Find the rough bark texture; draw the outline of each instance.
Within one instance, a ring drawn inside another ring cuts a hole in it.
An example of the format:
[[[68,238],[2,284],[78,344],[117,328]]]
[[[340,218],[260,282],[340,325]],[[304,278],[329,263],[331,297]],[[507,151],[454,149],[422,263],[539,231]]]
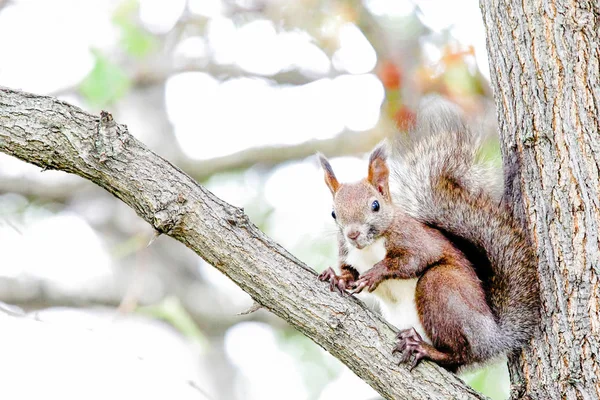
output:
[[[512,362],[511,372],[516,394],[542,399],[600,399],[600,346],[599,289],[600,256],[599,249],[600,205],[599,194],[600,138],[598,134],[600,127],[600,3],[596,0],[544,0],[522,1],[480,0],[487,36],[492,82],[494,89],[509,192],[517,214],[526,222],[539,259],[539,272],[542,302],[542,324],[530,348]]]
[[[99,118],[68,104],[49,97],[37,96],[7,89],[0,89],[0,150],[47,169],[59,169],[85,177],[106,189],[131,207],[157,230],[179,240],[229,277],[259,303],[287,321],[343,362],[387,399],[476,399],[482,397],[467,387],[455,376],[426,361],[411,373],[403,366],[398,366],[391,353],[394,343],[394,331],[388,324],[352,297],[343,298],[328,291],[328,285],[318,282],[315,273],[267,237],[249,222],[243,211],[221,201],[176,167],[153,153],[128,133],[125,126],[116,124],[107,112]]]

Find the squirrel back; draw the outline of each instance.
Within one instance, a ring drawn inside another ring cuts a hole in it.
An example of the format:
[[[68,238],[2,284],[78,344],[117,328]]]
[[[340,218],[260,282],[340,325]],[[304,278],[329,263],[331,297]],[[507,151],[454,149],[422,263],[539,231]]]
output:
[[[497,169],[485,164],[479,158],[480,138],[469,130],[456,110],[447,105],[434,104],[420,112],[415,128],[405,137],[399,137],[394,144],[393,153],[390,162],[390,188],[392,201],[408,215],[442,232],[469,258],[484,286],[488,303],[497,320],[502,335],[492,344],[498,352],[513,351],[523,346],[531,336],[539,318],[539,300],[536,265],[536,258],[521,227],[506,206],[500,204],[501,188],[501,177]]]

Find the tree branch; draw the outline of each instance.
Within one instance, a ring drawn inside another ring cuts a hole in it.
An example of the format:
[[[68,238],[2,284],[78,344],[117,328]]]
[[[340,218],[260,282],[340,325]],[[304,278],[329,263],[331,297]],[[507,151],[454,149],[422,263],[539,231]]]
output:
[[[386,137],[384,130],[378,127],[362,132],[354,132],[346,131],[332,138],[319,140],[310,140],[302,143],[291,145],[281,145],[250,148],[230,155],[199,161],[183,158],[175,163],[198,181],[220,172],[242,169],[246,169],[255,165],[270,167],[289,161],[301,159],[313,155],[317,152],[321,152],[330,157],[358,154],[367,152]]]
[[[246,78],[263,79],[279,85],[304,85],[326,77],[331,79],[344,74],[333,69],[324,74],[304,74],[296,69],[281,71],[271,75],[264,75],[252,73],[233,65],[222,65],[211,62],[207,63],[195,60],[188,60],[181,62],[175,67],[172,63],[158,60],[153,63],[143,63],[123,66],[134,88],[142,88],[157,85],[162,85],[171,77],[178,74],[189,72],[201,72],[212,76],[221,81],[239,78]],[[79,83],[55,89],[50,94],[54,96],[62,96],[76,92],[79,88]],[[121,64],[128,64],[124,60]]]
[[[44,279],[34,277],[25,281],[11,278],[0,277],[0,298],[3,302],[29,310],[38,310],[51,307],[61,307],[80,308],[104,306],[105,307],[116,308],[122,303],[123,293],[117,289],[109,293],[98,293],[93,290],[86,293],[63,290]],[[183,307],[202,332],[208,336],[223,335],[225,331],[235,324],[250,319],[268,324],[277,328],[283,327],[284,323],[279,319],[268,313],[254,313],[250,318],[248,314],[253,311],[254,304],[249,310],[236,314],[229,310],[225,310],[214,301],[214,293],[206,284],[198,285],[196,280],[194,287],[203,293],[194,293],[194,299],[190,301],[190,296],[177,296]],[[191,288],[185,287],[182,291],[187,293]],[[198,307],[197,304],[204,302],[204,307]],[[142,306],[149,305],[145,302],[141,302]],[[222,315],[218,314],[221,309]],[[213,299],[208,299],[211,295]]]
[[[75,173],[98,184],[129,205],[158,231],[169,235],[182,242],[230,278],[259,303],[288,322],[339,359],[387,399],[411,398],[416,399],[482,399],[455,376],[428,362],[423,363],[411,373],[405,366],[398,366],[391,352],[394,342],[394,329],[353,297],[342,298],[317,281],[315,272],[295,258],[251,224],[243,211],[218,199],[175,166],[153,153],[128,133],[125,126],[116,124],[108,113],[103,112],[99,118],[68,104],[49,97],[39,96],[2,88],[0,92],[0,150],[39,166]]]
[[[0,193],[17,193],[28,198],[37,199],[41,199],[45,202],[49,202],[66,203],[76,192],[80,192],[88,187],[83,180],[73,180],[54,182],[45,182],[42,177],[36,178],[27,175],[25,176],[2,176],[0,183]]]
[[[355,132],[345,131],[332,138],[319,140],[311,140],[297,144],[256,147],[244,150],[228,155],[205,160],[194,160],[177,151],[173,163],[197,180],[201,181],[209,178],[214,174],[238,170],[243,170],[254,166],[273,167],[286,162],[302,159],[320,152],[330,157],[353,155],[365,153],[386,137],[386,129],[378,126],[370,130],[362,132]],[[72,197],[74,193],[83,190],[87,187],[84,181],[79,180],[54,182],[50,183],[44,182],[42,178],[33,178],[29,176],[4,176],[0,182],[0,193],[11,192],[18,193],[28,197],[63,203]]]

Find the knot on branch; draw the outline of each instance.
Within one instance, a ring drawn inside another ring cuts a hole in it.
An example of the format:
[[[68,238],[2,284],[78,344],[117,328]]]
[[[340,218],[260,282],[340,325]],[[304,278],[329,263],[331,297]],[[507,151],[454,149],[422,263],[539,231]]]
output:
[[[157,231],[162,233],[171,234],[176,230],[182,230],[184,225],[183,221],[184,217],[188,211],[188,207],[186,206],[187,200],[182,193],[178,193],[177,195],[170,198],[161,204],[160,205],[154,214],[153,221],[153,225]]]
[[[336,330],[342,328],[345,322],[348,317],[348,313],[346,311],[342,311],[338,310],[331,314],[327,319],[327,324],[332,330]]]
[[[342,325],[342,320],[336,316],[330,316],[327,320],[327,324],[331,329],[335,330],[341,327]]]
[[[111,114],[105,111],[101,111],[97,132],[97,137],[95,142],[96,150],[100,162],[103,163],[118,156],[123,150],[129,138],[129,134],[126,126],[117,124],[114,120]]]
[[[247,226],[249,223],[249,218],[245,213],[243,208],[232,207],[232,208],[226,218],[227,222],[232,226],[241,227]]]

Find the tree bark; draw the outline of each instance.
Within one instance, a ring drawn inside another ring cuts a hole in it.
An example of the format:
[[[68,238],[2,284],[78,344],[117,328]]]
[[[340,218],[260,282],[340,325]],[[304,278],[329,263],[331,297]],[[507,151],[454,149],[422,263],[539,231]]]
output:
[[[495,94],[508,193],[517,214],[526,223],[539,260],[539,273],[542,307],[542,323],[529,348],[511,362],[511,372],[515,395],[543,399],[600,399],[600,343],[599,292],[600,254],[599,250],[600,202],[599,196],[600,132],[600,3],[596,0],[543,0],[521,1],[480,0],[487,36],[492,82]]]
[[[261,232],[248,220],[243,211],[220,200],[179,169],[155,154],[129,134],[126,127],[115,122],[110,114],[103,112],[99,118],[57,99],[0,88],[0,150],[46,169],[58,169],[77,174],[98,184],[130,206],[159,232],[169,235],[182,242],[230,278],[259,303],[288,322],[339,359],[387,399],[482,399],[455,376],[428,362],[423,363],[411,373],[392,356],[395,332],[388,324],[353,297],[343,297],[328,291],[328,285],[317,281],[315,272],[295,258]]]

